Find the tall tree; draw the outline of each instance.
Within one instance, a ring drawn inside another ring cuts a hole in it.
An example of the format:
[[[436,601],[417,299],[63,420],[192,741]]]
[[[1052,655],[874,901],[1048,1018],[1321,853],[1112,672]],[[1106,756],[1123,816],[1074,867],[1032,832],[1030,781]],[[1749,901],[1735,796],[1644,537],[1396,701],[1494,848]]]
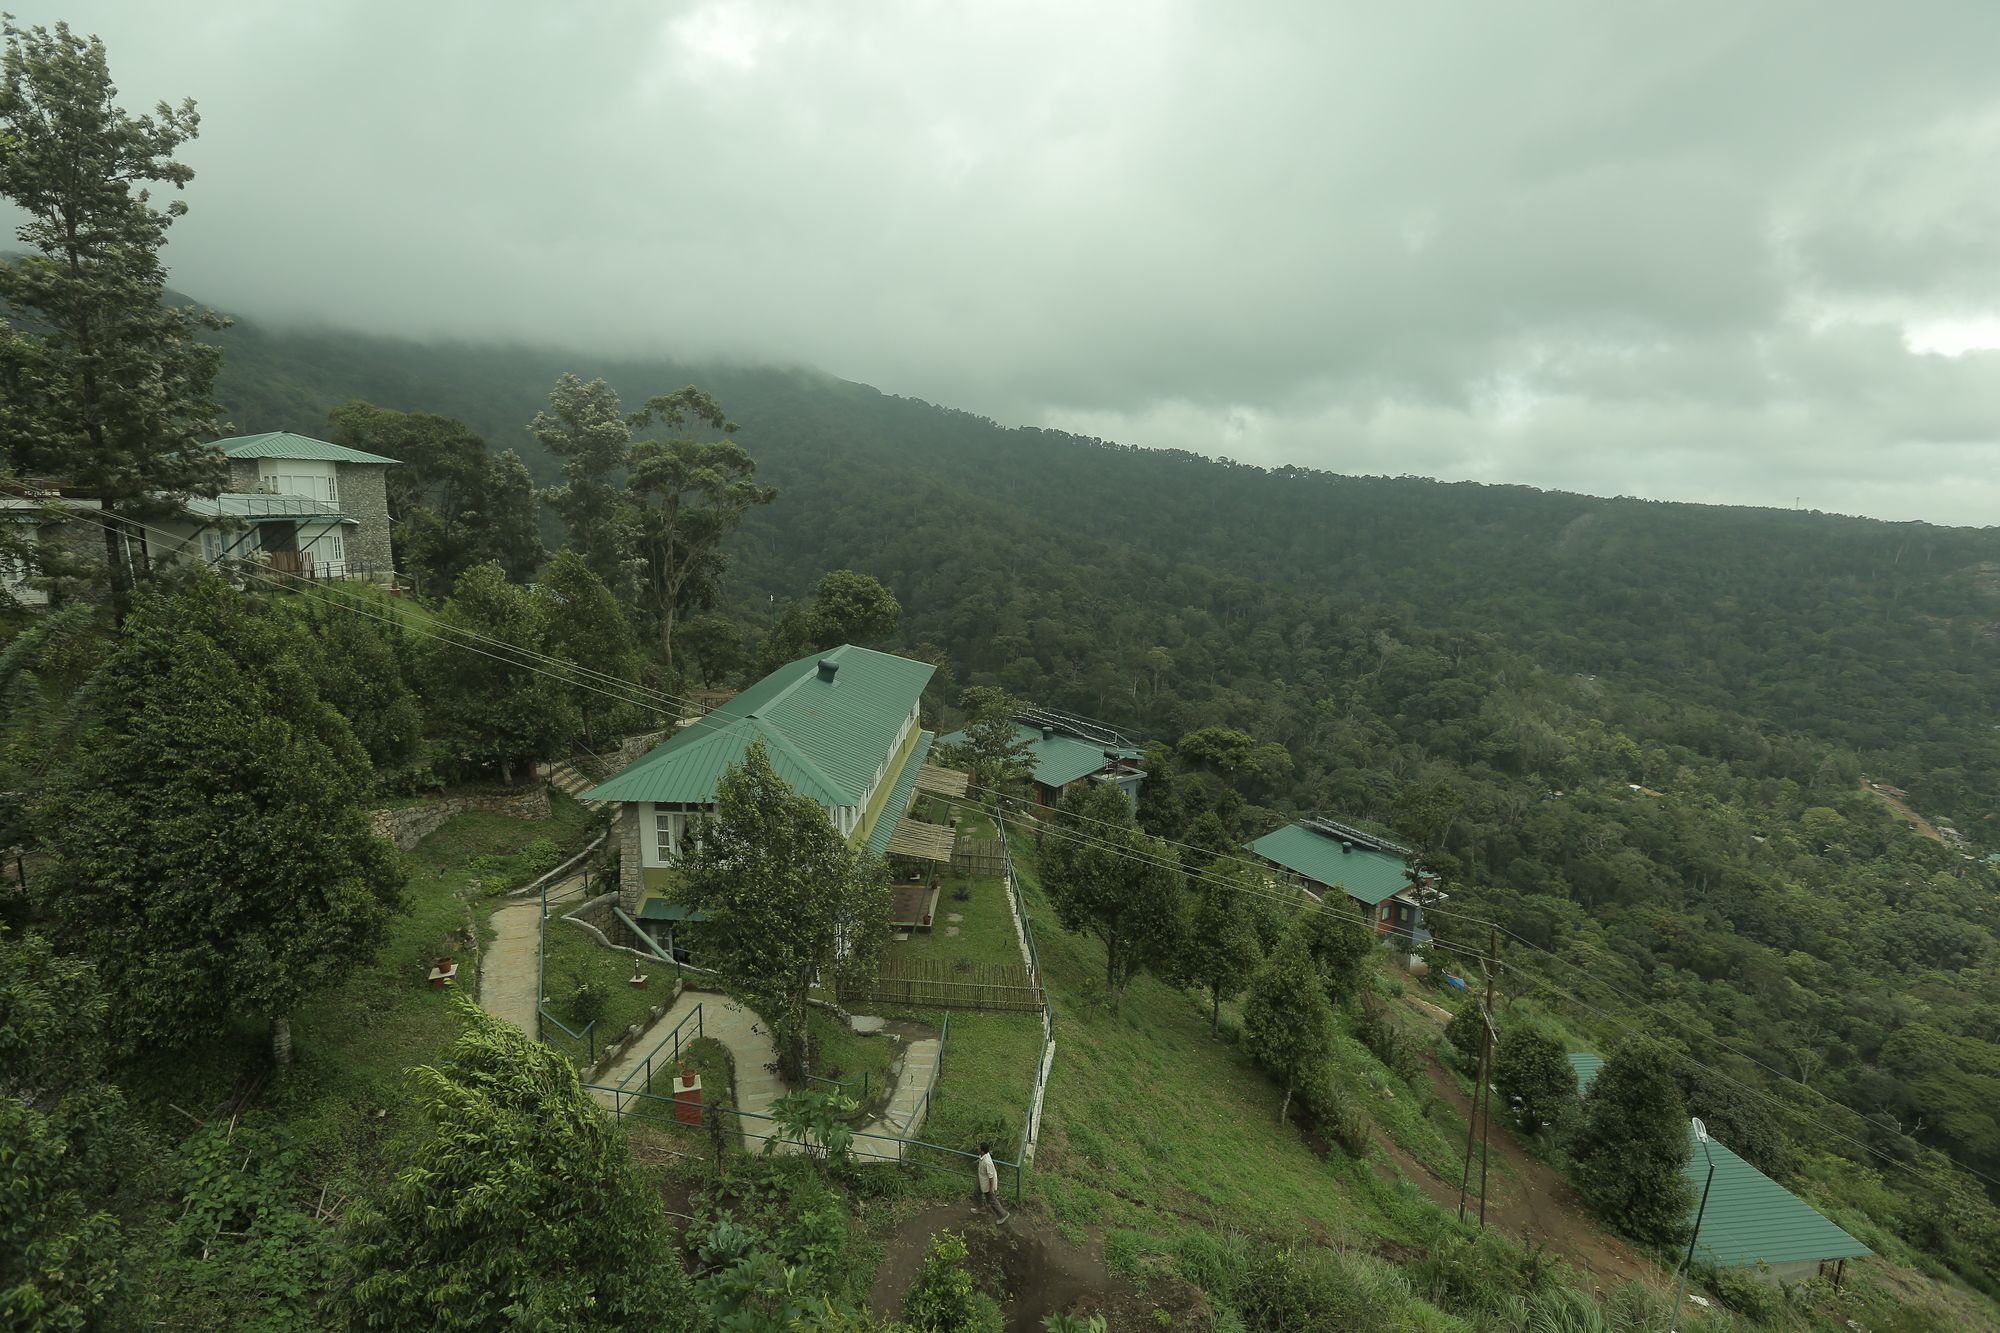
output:
[[[704,822],[682,862],[682,902],[709,915],[705,937],[730,988],[771,1021],[787,1069],[801,1068],[805,1054],[807,1006],[813,984],[872,975],[886,931],[890,901],[886,867],[842,840],[822,805],[792,790],[775,772],[762,742],[757,740],[720,780],[714,817]]]
[[[1637,1240],[1665,1245],[1677,1243],[1684,1235],[1695,1200],[1681,1172],[1690,1155],[1690,1122],[1669,1054],[1657,1044],[1635,1040],[1614,1050],[1583,1098],[1580,1122],[1569,1146],[1575,1162],[1578,1190],[1612,1226]]]
[[[222,353],[198,341],[197,330],[221,324],[213,315],[167,305],[161,253],[170,224],[187,212],[182,200],[154,209],[146,182],[185,187],[194,173],[172,155],[197,133],[199,122],[192,100],[134,117],[118,106],[103,42],[74,35],[66,25],[24,28],[0,20],[7,46],[0,67],[0,194],[27,215],[16,234],[34,253],[0,265],[0,304],[14,328],[6,354],[22,372],[8,376],[23,395],[7,411],[22,433],[9,441],[20,471],[56,477],[102,501],[105,518],[103,542],[115,613],[124,614],[136,572],[124,524],[175,513],[186,496],[216,494],[226,475],[221,454],[207,445],[220,411],[210,396]]]
[[[1132,822],[1131,806],[1120,789],[1109,784],[1083,783],[1065,793],[1051,827],[1043,831],[1039,851],[1042,880],[1065,930],[1090,932],[1106,945],[1106,987],[1113,1009],[1119,1005],[1132,978],[1143,968],[1174,965],[1184,946],[1187,915],[1181,873],[1167,845],[1140,832]]]
[[[533,593],[542,608],[546,651],[592,672],[626,682],[636,681],[640,664],[630,625],[615,598],[579,554],[565,546],[550,561]],[[606,722],[632,710],[632,705],[619,701],[617,684],[592,677],[579,679],[568,691],[580,721],[585,746],[593,746],[604,736]]]
[[[1014,721],[1022,706],[1011,694],[990,686],[969,686],[960,694],[960,707],[969,715],[963,730],[974,783],[990,798],[995,793],[1011,795],[1025,788],[1034,773],[1033,746]]]
[[[441,1063],[412,1071],[429,1132],[405,1152],[386,1191],[356,1208],[345,1225],[342,1312],[355,1328],[470,1330],[559,1329],[692,1329],[698,1326],[690,1289],[654,1190],[635,1173],[624,1138],[583,1088],[569,1059],[461,998],[455,1003],[464,1028]]]
[[[463,761],[499,767],[503,781],[512,782],[520,765],[557,756],[579,730],[568,684],[536,658],[546,649],[546,607],[524,588],[509,582],[499,564],[490,561],[465,571],[434,622],[435,634],[425,647],[419,670],[425,701],[434,726]]]
[[[601,377],[586,384],[574,373],[564,373],[549,394],[550,408],[534,416],[527,429],[562,464],[563,482],[545,497],[565,523],[566,544],[580,553],[599,578],[621,595],[630,585],[627,567],[628,540],[621,512],[624,501],[618,484],[631,456],[631,429],[615,392]]]
[[[1252,977],[1243,1010],[1243,1038],[1246,1049],[1285,1089],[1279,1120],[1285,1120],[1292,1096],[1313,1069],[1332,1057],[1334,1038],[1333,1016],[1317,966],[1313,961],[1300,928],[1293,927]]]
[[[1218,1030],[1220,1002],[1241,992],[1261,958],[1259,938],[1252,922],[1250,901],[1246,892],[1258,888],[1248,877],[1254,873],[1244,867],[1239,878],[1228,876],[1219,868],[1195,882],[1187,940],[1187,959],[1183,974],[1211,994],[1211,1032]]]
[[[406,775],[419,759],[424,718],[403,671],[408,652],[398,625],[364,613],[361,607],[330,603],[314,598],[296,599],[318,649],[312,656],[315,686],[321,698],[342,715],[367,754],[380,785]]]
[[[816,582],[813,595],[814,649],[823,649],[846,643],[864,643],[884,640],[895,632],[902,616],[900,604],[891,590],[870,575],[843,569],[828,572]]]
[[[629,486],[632,503],[632,533],[641,568],[642,597],[658,628],[663,666],[672,671],[672,637],[677,615],[691,608],[692,593],[721,574],[720,544],[752,507],[770,503],[776,496],[775,488],[755,483],[756,461],[731,437],[737,429],[710,395],[692,386],[652,399],[630,421],[634,430],[659,426],[676,433],[672,439],[642,441],[631,448]],[[703,431],[719,433],[722,438],[699,438]]]
[[[1331,1000],[1337,1004],[1355,999],[1364,983],[1370,961],[1376,954],[1377,942],[1360,918],[1358,906],[1343,893],[1334,892],[1304,909],[1305,937],[1308,948],[1320,968]]]
[[[123,1257],[129,1251],[111,1193],[144,1154],[125,1116],[122,1095],[107,1079],[103,1026],[107,1003],[94,984],[94,969],[88,961],[59,959],[44,938],[11,939],[0,933],[0,1145],[0,1313],[0,1326],[12,1329],[90,1329],[114,1326],[109,1317],[124,1290]]]
[[[386,845],[371,834],[361,804],[369,789],[369,762],[344,721],[316,692],[291,631],[211,574],[140,601],[92,688],[94,717],[71,762],[50,788],[37,819],[52,863],[40,889],[62,942],[97,965],[107,991],[119,996],[112,1022],[125,1042],[171,1051],[225,1027],[235,1013],[268,1015],[280,1062],[289,1057],[289,1015],[303,999],[342,977],[374,952],[399,891],[400,875]]]
[[[330,436],[336,443],[397,459],[400,465],[388,470],[387,491],[397,565],[425,593],[445,594],[465,570],[487,560],[498,560],[513,580],[532,578],[545,554],[539,533],[536,491],[524,465],[512,449],[491,455],[480,436],[459,420],[433,413],[407,413],[352,399],[329,412]]]

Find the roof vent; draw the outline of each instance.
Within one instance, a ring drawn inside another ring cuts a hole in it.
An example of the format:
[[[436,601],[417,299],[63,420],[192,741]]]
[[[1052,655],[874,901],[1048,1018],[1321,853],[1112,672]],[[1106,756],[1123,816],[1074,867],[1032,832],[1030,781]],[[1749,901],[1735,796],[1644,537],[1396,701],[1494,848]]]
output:
[[[834,681],[838,668],[838,662],[829,658],[821,658],[817,664],[817,673],[820,680],[830,682]]]
[[[1042,739],[1046,741],[1053,740],[1055,733],[1054,728],[1045,725],[1041,730]]]
[[[1341,847],[1343,854],[1350,854],[1354,849],[1354,845],[1351,841],[1343,839],[1341,842]]]

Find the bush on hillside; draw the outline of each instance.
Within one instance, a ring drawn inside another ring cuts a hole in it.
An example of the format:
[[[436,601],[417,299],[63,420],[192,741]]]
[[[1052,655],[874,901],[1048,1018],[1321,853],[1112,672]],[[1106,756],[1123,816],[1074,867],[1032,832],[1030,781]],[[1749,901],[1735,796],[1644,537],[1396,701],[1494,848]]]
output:
[[[1299,1097],[1318,1132],[1352,1156],[1359,1157],[1365,1155],[1370,1144],[1370,1123],[1368,1117],[1353,1105],[1340,1088],[1330,1062],[1323,1062],[1308,1071],[1302,1082]]]
[[[1393,1022],[1384,1003],[1373,995],[1364,995],[1360,1015],[1354,1022],[1355,1035],[1386,1068],[1406,1081],[1414,1083],[1422,1078],[1424,1062],[1421,1049],[1415,1040]]]
[[[1679,1243],[1695,1201],[1691,1189],[1680,1174],[1690,1154],[1689,1119],[1674,1075],[1671,1057],[1657,1045],[1636,1041],[1616,1050],[1599,1073],[1583,1101],[1580,1123],[1568,1147],[1576,1161],[1575,1184],[1608,1223],[1637,1241],[1667,1245]]]
[[[1252,1256],[1236,1285],[1235,1305],[1250,1333],[1318,1333],[1330,1329],[1367,1329],[1399,1327],[1409,1296],[1408,1287],[1388,1271],[1363,1271],[1366,1262],[1328,1251],[1270,1248]]]
[[[1563,1042],[1538,1028],[1522,1027],[1510,1030],[1499,1043],[1494,1058],[1494,1085],[1501,1097],[1507,1101],[1520,1125],[1533,1134],[1547,1127],[1562,1127],[1574,1114],[1578,1102],[1575,1074],[1567,1060]]]
[[[965,1263],[969,1251],[962,1237],[947,1230],[935,1234],[904,1302],[904,1314],[912,1328],[921,1333],[1000,1333],[1004,1323],[998,1305],[991,1297],[977,1291]]]

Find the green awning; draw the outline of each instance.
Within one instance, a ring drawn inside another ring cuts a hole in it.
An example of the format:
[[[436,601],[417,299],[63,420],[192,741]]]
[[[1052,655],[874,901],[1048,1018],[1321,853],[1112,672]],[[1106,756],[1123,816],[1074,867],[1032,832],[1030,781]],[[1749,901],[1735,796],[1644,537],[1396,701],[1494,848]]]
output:
[[[705,912],[653,897],[642,904],[639,919],[643,921],[655,921],[699,923],[710,919]]]

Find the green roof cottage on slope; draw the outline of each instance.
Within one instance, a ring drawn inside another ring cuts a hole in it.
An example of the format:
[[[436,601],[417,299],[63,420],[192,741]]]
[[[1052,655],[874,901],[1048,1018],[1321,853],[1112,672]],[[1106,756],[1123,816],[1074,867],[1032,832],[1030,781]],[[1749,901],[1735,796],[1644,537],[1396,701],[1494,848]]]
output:
[[[917,779],[934,737],[920,728],[919,699],[935,668],[928,664],[850,644],[786,664],[700,719],[688,722],[647,754],[582,796],[619,805],[616,829],[622,852],[619,909],[662,944],[685,955],[689,937],[675,938],[673,928],[690,916],[674,899],[677,858],[689,839],[699,838],[700,822],[713,814],[719,782],[755,742],[763,741],[775,771],[789,786],[823,806],[832,824],[850,841],[904,862],[900,877],[926,877],[909,863],[936,863],[936,849],[949,859],[949,830],[907,818]],[[920,893],[898,893],[898,924],[926,926],[937,887],[931,882]]]

